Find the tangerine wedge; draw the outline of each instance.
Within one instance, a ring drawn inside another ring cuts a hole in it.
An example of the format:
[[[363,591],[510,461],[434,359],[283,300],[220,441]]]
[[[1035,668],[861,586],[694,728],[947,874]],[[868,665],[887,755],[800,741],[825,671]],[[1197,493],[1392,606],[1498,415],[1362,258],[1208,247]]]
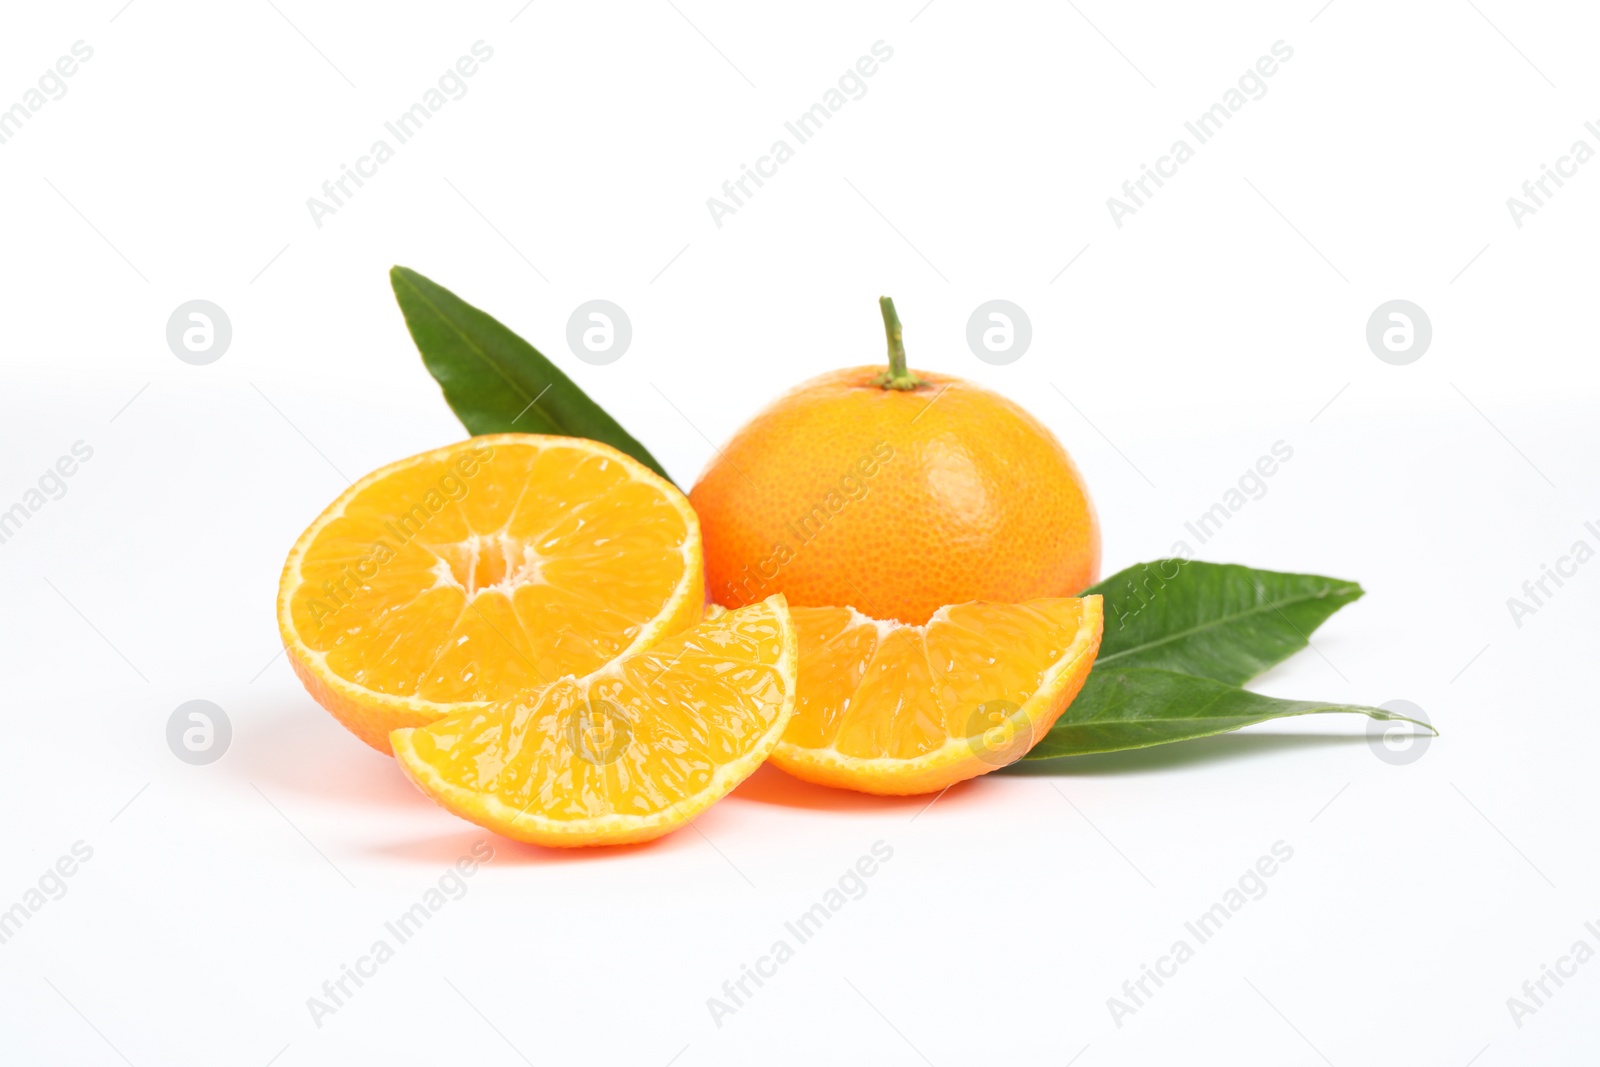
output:
[[[666,638],[648,650],[621,657],[583,678],[566,678],[511,700],[455,713],[424,727],[395,730],[391,738],[401,768],[424,793],[457,815],[513,839],[544,845],[570,847],[642,842],[671,832],[699,814],[754,771],[777,743],[794,711],[797,640],[783,597],[777,596],[735,611],[714,612],[696,627]]]
[[[770,759],[776,766],[803,780],[875,794],[900,795],[934,792],[1016,761],[1043,737],[1082,687],[1098,652],[1102,631],[1101,597],[1037,599],[1017,604],[977,602],[941,607],[923,627],[872,619],[851,608],[791,608],[800,648],[796,712]]]
[[[683,495],[667,481],[609,445],[572,437],[506,434],[476,437],[388,465],[356,481],[308,527],[291,551],[282,574],[278,600],[279,627],[291,665],[314,698],[368,744],[388,753],[392,729],[426,724],[460,709],[481,707],[567,675],[582,675],[699,621],[704,605],[699,522]]]

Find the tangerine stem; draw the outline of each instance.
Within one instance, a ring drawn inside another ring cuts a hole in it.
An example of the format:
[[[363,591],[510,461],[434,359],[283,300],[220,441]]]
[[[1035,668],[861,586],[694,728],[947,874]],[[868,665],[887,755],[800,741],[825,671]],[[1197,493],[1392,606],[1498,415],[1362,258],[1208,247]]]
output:
[[[924,383],[907,368],[902,332],[902,327],[891,297],[882,296],[879,301],[886,332],[889,368],[874,380],[876,384],[888,389],[905,390],[914,389]]]

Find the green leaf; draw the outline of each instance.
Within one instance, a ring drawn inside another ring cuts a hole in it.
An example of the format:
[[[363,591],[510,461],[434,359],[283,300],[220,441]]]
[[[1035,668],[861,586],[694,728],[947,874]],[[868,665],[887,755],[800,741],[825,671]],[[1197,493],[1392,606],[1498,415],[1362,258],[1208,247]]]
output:
[[[1309,644],[1309,635],[1338,609],[1364,595],[1357,583],[1319,576],[1258,570],[1238,565],[1168,559],[1135,565],[1084,591],[1104,596],[1104,634],[1094,671],[1137,667],[1163,669],[1239,685]]]
[[[395,265],[390,272],[392,286],[410,332],[431,375],[438,381],[448,403],[471,435],[511,432],[539,433],[588,438],[609,444],[667,478],[666,472],[651,454],[547,358],[500,322],[429,279],[409,269]]]
[[[1150,668],[1104,669],[1097,663],[1079,694],[1050,731],[1024,758],[1032,760],[1141,748],[1222,733],[1272,719],[1310,714],[1345,712],[1364,714],[1374,719],[1412,722],[1436,733],[1429,725],[1373,707],[1323,702],[1287,700],[1260,695],[1215,680]]]

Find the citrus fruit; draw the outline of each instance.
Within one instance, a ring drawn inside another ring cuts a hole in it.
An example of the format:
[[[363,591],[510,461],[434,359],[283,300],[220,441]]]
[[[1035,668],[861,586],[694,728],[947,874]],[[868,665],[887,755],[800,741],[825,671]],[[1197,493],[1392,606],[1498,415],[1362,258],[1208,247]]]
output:
[[[730,607],[783,591],[791,606],[852,606],[874,617],[921,624],[941,605],[980,600],[1007,602],[1076,595],[1099,578],[1100,538],[1096,516],[1079,471],[1051,432],[1019,406],[992,392],[952,377],[907,369],[892,302],[882,299],[892,369],[856,367],[821,375],[783,396],[741,428],[705,469],[689,496],[701,519],[710,595]]]
[[[1015,761],[1043,737],[1082,687],[1097,654],[1102,632],[1102,603],[1099,595],[1080,598],[1050,598],[1015,604],[977,602],[939,608],[924,627],[871,619],[850,608],[791,608],[800,648],[796,712],[771,759],[780,768],[807,781],[871,793],[899,795],[932,792]]]
[[[453,714],[424,727],[396,730],[392,746],[402,768],[427,796],[461,817],[516,840],[555,846],[622,844],[652,839],[685,824],[743,780],[767,757],[790,719],[795,699],[796,637],[782,596],[711,617],[693,628],[664,639],[648,650],[620,657],[584,678],[565,678],[514,699]]]
[[[315,699],[368,744],[387,753],[391,729],[424,724],[463,707],[477,707],[570,674],[581,675],[699,620],[704,606],[703,571],[698,521],[683,495],[664,479],[608,445],[572,437],[506,434],[473,438],[383,467],[352,484],[307,528],[292,550],[282,573],[278,601],[279,628],[292,667]]]

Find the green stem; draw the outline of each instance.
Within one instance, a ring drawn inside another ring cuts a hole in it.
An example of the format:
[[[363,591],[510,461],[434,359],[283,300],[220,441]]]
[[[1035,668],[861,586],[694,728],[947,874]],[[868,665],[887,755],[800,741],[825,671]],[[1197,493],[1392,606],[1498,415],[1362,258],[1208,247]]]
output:
[[[889,368],[874,379],[874,383],[886,389],[913,390],[924,383],[907,368],[905,352],[902,335],[902,327],[891,298],[883,295],[879,300],[887,341]]]

